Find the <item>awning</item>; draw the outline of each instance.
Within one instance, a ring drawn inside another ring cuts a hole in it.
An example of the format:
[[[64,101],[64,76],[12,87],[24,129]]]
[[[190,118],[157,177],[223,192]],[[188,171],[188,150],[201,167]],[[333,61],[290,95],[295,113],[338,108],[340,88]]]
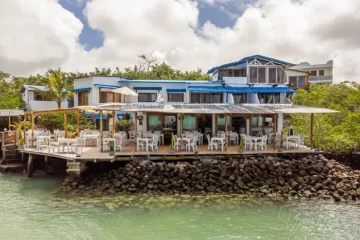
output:
[[[76,88],[71,91],[73,92],[77,92],[90,91],[91,89],[91,87],[87,87],[89,88]]]
[[[162,87],[133,87],[134,90],[162,90]]]
[[[169,93],[185,93],[186,91],[186,89],[167,89],[165,90]]]
[[[229,93],[284,93],[282,92],[288,93],[292,93],[295,91],[285,86],[276,86],[266,85],[263,85],[259,86],[251,86],[253,87],[247,86],[236,87],[228,86],[188,86],[189,93],[190,92],[196,92],[203,93],[201,92],[212,93],[220,93],[224,92]]]
[[[98,110],[102,110],[124,112],[149,112],[172,113],[195,114],[266,114],[289,113],[336,113],[337,111],[321,108],[316,108],[300,106],[296,106],[291,104],[203,104],[169,103],[165,104],[147,103],[111,103],[98,106]]]
[[[0,109],[0,117],[3,117],[8,116],[6,117],[13,116],[22,116],[24,115],[24,111],[23,110],[15,109]]]

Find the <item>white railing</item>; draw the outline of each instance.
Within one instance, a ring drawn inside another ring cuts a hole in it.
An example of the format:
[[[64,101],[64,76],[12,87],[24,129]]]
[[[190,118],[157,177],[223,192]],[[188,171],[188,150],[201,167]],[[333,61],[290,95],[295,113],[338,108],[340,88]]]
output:
[[[329,76],[309,76],[308,80],[314,82],[332,82],[333,80],[333,76],[331,75],[327,75]]]

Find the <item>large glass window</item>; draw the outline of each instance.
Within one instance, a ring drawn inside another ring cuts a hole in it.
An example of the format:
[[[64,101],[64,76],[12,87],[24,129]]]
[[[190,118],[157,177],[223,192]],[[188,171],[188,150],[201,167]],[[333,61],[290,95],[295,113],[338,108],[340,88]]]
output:
[[[191,93],[190,98],[190,102],[193,103],[222,103],[222,99],[223,94],[221,93]]]
[[[324,76],[325,75],[325,71],[323,70],[319,70],[319,76]]]
[[[250,83],[257,83],[257,67],[250,67]]]
[[[184,115],[183,124],[183,131],[195,131],[196,129],[196,117],[194,116],[188,115]]]
[[[218,115],[217,120],[217,126],[218,131],[225,131],[225,120],[226,120],[225,116],[222,116]],[[231,129],[231,117],[229,116],[227,116],[227,125],[228,127],[227,128],[229,132]]]
[[[159,119],[159,115],[149,115],[148,118],[148,129],[152,131],[161,131],[162,127],[162,122],[160,118]]]
[[[260,103],[270,104],[271,103],[280,103],[280,93],[268,93],[264,94],[258,94],[258,98]]]
[[[155,102],[157,98],[157,93],[138,93],[138,102]]]
[[[200,103],[201,102],[200,99],[201,94],[199,93],[191,93],[191,95],[190,99],[191,97],[190,102],[193,103]]]
[[[277,71],[277,83],[285,83],[285,73],[282,69],[278,68]]]
[[[121,95],[117,93],[109,92],[100,92],[100,103],[106,103],[117,102],[121,102]]]
[[[269,68],[269,83],[276,83],[277,68]]]
[[[263,123],[263,117],[261,116],[252,116],[251,120],[251,124],[252,128],[255,128],[262,127]]]
[[[87,91],[83,91],[85,92],[78,92],[78,106],[81,106],[88,105],[88,100],[89,92]]]
[[[266,68],[264,67],[258,67],[258,83],[265,83],[266,81]]]
[[[184,94],[182,93],[168,93],[168,102],[184,102]]]

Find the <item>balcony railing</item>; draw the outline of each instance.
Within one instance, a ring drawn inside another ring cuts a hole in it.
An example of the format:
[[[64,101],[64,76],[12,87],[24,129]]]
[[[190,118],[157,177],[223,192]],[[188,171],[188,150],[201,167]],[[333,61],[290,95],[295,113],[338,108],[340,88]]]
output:
[[[331,75],[327,75],[329,76],[309,76],[308,81],[311,82],[326,83],[332,83],[333,79],[333,76]]]

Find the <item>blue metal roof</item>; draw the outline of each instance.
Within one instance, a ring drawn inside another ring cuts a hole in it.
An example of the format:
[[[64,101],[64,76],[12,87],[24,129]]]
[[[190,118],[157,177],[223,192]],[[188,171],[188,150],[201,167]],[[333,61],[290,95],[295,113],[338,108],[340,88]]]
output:
[[[258,55],[254,55],[246,57],[243,58],[238,61],[233,62],[225,64],[215,67],[214,67],[209,70],[208,70],[207,74],[210,74],[220,69],[221,68],[226,68],[231,66],[235,66],[243,63],[246,62],[251,59],[256,58],[265,59],[263,60],[271,61],[282,64],[286,65],[295,66],[295,64],[294,64],[280,60],[273,58],[272,58],[257,54]]]
[[[245,86],[238,87],[224,86],[226,87],[218,86],[189,86],[188,88],[189,92],[198,92],[219,93],[225,92],[229,93],[283,93],[281,92],[291,93],[295,91],[291,89],[284,85],[276,86],[267,85],[255,86],[252,87],[243,85]]]
[[[98,84],[94,84],[94,86],[101,88],[116,89],[121,87],[119,86],[112,85]]]
[[[162,87],[133,87],[134,90],[162,90]]]
[[[93,118],[96,120],[100,120],[100,117],[98,113],[95,113]],[[87,113],[86,111],[85,115],[88,117],[92,117],[93,115],[93,113]],[[105,120],[107,119],[106,114],[102,114],[102,119]]]
[[[91,90],[91,87],[87,87],[89,88],[76,88],[71,91],[73,92],[78,92],[87,91]]]
[[[186,89],[167,89],[165,90],[169,93],[185,93],[186,91]]]

